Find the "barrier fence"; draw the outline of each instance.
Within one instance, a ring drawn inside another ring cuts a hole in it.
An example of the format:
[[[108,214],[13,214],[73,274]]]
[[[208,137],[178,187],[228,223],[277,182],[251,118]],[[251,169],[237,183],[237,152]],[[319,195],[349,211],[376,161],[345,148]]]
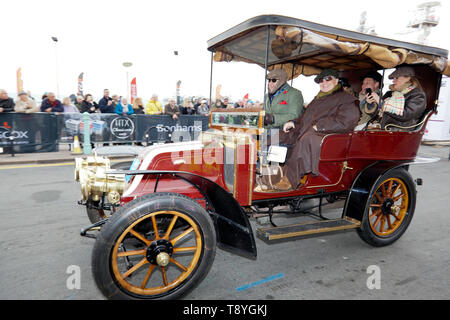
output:
[[[192,115],[180,115],[176,121],[170,115],[138,115],[122,116],[114,114],[90,114],[88,123],[83,122],[83,114],[73,113],[63,113],[59,114],[47,113],[34,113],[30,114],[18,113],[0,113],[0,146],[4,151],[10,153],[51,152],[58,151],[58,143],[72,143],[76,135],[82,143],[84,139],[84,126],[89,125],[90,142],[95,143],[117,143],[150,142],[148,143],[193,140],[200,132],[208,130],[209,117]]]

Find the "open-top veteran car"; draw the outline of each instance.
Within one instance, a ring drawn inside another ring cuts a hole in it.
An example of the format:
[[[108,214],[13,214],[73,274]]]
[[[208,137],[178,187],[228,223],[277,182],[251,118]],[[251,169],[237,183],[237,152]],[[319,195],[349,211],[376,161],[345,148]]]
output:
[[[270,170],[284,164],[284,154],[274,145],[267,151],[268,130],[264,129],[265,109],[213,109],[210,113],[210,129],[200,134],[196,140],[149,146],[141,150],[129,170],[112,169],[108,158],[94,156],[76,160],[75,179],[81,183],[82,199],[79,203],[86,206],[93,224],[82,230],[82,235],[96,237],[92,258],[92,272],[97,285],[106,298],[157,299],[171,299],[183,296],[203,280],[212,266],[217,247],[255,260],[257,255],[254,234],[249,219],[259,214],[272,215],[279,212],[274,209],[284,205],[283,214],[304,212],[302,205],[307,199],[318,198],[319,213],[315,221],[299,224],[258,228],[255,234],[267,242],[279,239],[297,239],[302,237],[355,229],[362,239],[373,246],[389,245],[400,238],[412,220],[416,203],[416,185],[421,183],[420,179],[413,180],[408,171],[410,164],[427,162],[416,155],[428,120],[436,110],[442,74],[450,75],[447,50],[373,36],[282,16],[262,15],[245,21],[208,41],[208,49],[211,53],[211,73],[213,62],[238,61],[260,65],[267,72],[276,69],[284,69],[289,78],[316,75],[329,68],[339,71],[339,77],[345,77],[356,91],[361,89],[361,77],[369,70],[385,71],[401,65],[411,67],[419,78],[426,96],[426,109],[414,125],[405,127],[397,125],[378,127],[369,124],[348,133],[332,133],[323,135],[320,146],[319,175],[307,175],[300,187],[289,190],[259,187],[258,182],[270,180]],[[332,202],[338,200],[345,200],[340,219],[328,219],[321,214],[322,200]]]

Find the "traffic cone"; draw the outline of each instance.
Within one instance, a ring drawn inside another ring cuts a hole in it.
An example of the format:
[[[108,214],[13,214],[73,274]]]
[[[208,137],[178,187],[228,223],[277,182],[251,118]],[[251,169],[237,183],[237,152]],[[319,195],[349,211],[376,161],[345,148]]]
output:
[[[78,137],[76,134],[74,137],[73,149],[71,154],[74,155],[83,154],[83,150],[82,152]]]

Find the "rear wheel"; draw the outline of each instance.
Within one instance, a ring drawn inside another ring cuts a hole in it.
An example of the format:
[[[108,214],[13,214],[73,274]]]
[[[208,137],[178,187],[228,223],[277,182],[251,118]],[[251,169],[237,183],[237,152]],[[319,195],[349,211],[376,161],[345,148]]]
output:
[[[211,267],[215,256],[216,238],[214,227],[206,211],[199,204],[184,196],[178,194],[163,193],[149,195],[137,199],[117,211],[102,229],[95,243],[92,258],[92,270],[97,285],[105,297],[115,299],[173,299],[183,296],[200,283],[207,274]]]
[[[416,191],[414,182],[409,173],[403,169],[394,169],[381,177],[370,195],[368,204],[365,209],[364,216],[361,227],[358,231],[359,236],[368,243],[374,246],[385,246],[391,244],[400,238],[406,230],[412,220],[415,208],[416,198]]]

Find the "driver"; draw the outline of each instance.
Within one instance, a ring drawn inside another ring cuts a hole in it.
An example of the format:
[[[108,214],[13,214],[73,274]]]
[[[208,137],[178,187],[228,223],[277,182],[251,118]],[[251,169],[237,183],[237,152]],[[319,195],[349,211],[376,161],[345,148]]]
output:
[[[287,84],[287,73],[282,69],[274,69],[267,74],[268,84],[268,95],[266,95],[266,107],[265,109],[266,113],[264,119],[264,125],[266,129],[275,128],[280,128],[286,122],[291,119],[298,118],[303,112],[304,108],[303,104],[304,104],[302,92],[292,87]]]
[[[281,181],[274,186],[278,190],[285,191],[298,188],[303,181],[303,176],[310,173],[316,176],[319,175],[318,167],[322,140],[325,135],[331,133],[347,133],[352,131],[357,124],[360,117],[359,103],[356,97],[343,90],[342,86],[339,82],[337,71],[332,69],[325,69],[315,78],[315,82],[319,84],[320,88],[319,92],[302,115],[298,118],[287,122],[283,125],[283,130],[280,134],[280,142],[292,146],[288,153],[285,167],[286,173]]]

